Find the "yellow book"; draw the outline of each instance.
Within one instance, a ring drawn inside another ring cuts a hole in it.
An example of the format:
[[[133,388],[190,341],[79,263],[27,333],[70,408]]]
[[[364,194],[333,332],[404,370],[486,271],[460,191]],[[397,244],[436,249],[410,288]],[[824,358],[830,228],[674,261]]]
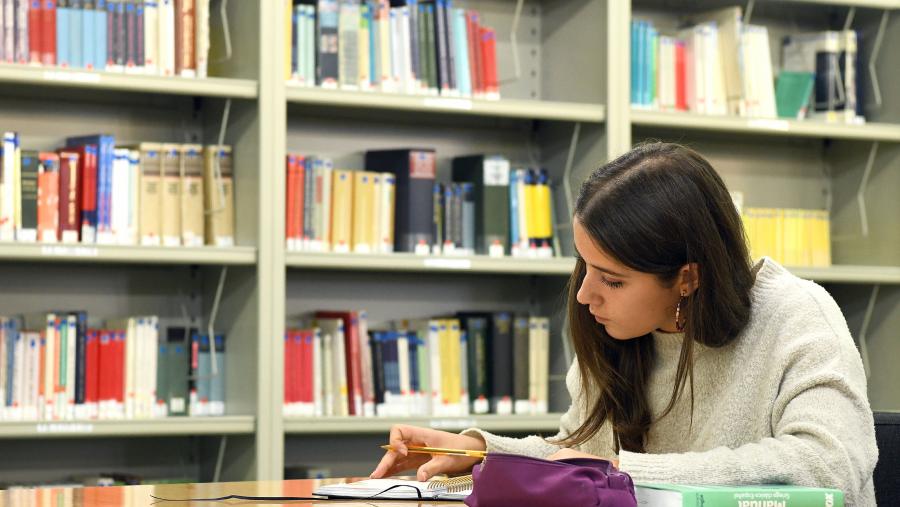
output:
[[[138,147],[140,154],[140,169],[141,173],[140,186],[139,235],[140,244],[150,246],[158,246],[162,244],[161,235],[162,180],[162,155],[161,151],[162,145],[153,143],[141,143]]]
[[[821,257],[818,265],[823,266],[830,266],[832,263],[831,244],[830,225],[830,217],[827,210],[818,210],[816,219],[818,234],[818,249],[821,253]]]
[[[226,145],[205,146],[204,155],[204,184],[205,244],[225,247],[234,246],[234,188],[233,165],[231,147]],[[216,165],[218,163],[218,175]]]
[[[801,226],[801,222],[802,210],[793,208],[782,209],[783,223],[783,264],[790,266],[800,266],[802,244],[803,240]]]
[[[205,237],[204,222],[203,155],[203,146],[194,144],[186,144],[181,147],[181,227],[182,246],[203,246]]]
[[[534,181],[536,177],[533,170],[528,170],[524,186],[525,198],[526,222],[527,239],[538,238],[538,215],[539,215],[537,199],[537,186]]]
[[[346,253],[351,251],[353,207],[353,188],[354,176],[353,171],[334,169],[333,173],[331,203],[331,236],[333,252]]]
[[[775,224],[774,209],[770,208],[757,208],[758,218],[758,229],[757,236],[759,240],[758,252],[759,258],[768,256],[774,259],[775,255],[775,235],[776,231]]]
[[[181,246],[181,188],[182,184],[180,170],[180,146],[176,144],[163,144],[162,149],[162,187],[161,226],[162,244],[166,246]]]
[[[777,262],[784,264],[785,240],[784,213],[784,209],[778,208],[772,208],[772,218],[774,226],[774,232],[773,236],[774,240],[772,255]]]
[[[449,362],[450,366],[449,371],[451,384],[450,399],[451,403],[458,406],[467,406],[468,402],[467,397],[462,396],[466,391],[463,386],[462,375],[461,350],[461,326],[458,319],[448,319]]]
[[[352,224],[352,251],[356,253],[371,253],[373,249],[373,209],[375,205],[374,198],[374,179],[377,173],[365,171],[354,171],[353,175]]]
[[[552,214],[551,207],[551,200],[549,180],[546,176],[546,171],[542,170],[539,178],[535,185],[534,192],[535,220],[535,237],[543,239],[548,239],[552,237],[552,224],[551,218]]]
[[[449,319],[440,319],[438,322],[439,328],[438,335],[439,339],[440,361],[441,385],[441,402],[442,408],[457,402],[458,392],[452,390],[453,384],[451,376],[451,369],[453,365],[451,361],[452,349],[450,345]]]

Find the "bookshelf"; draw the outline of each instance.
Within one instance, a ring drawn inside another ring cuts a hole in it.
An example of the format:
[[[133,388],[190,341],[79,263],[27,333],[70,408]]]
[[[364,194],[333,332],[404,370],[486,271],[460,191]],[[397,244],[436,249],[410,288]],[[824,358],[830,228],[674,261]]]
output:
[[[892,10],[877,66],[884,101],[863,126],[661,113],[630,108],[628,28],[633,14],[671,26],[696,3],[658,0],[525,0],[519,26],[519,78],[512,63],[509,35],[516,4],[503,0],[473,0],[465,5],[482,11],[486,23],[497,28],[502,100],[494,101],[324,90],[284,83],[285,29],[278,2],[228,2],[233,50],[230,59],[222,60],[219,0],[213,0],[211,78],[194,80],[0,65],[0,107],[7,130],[18,130],[27,146],[47,148],[69,135],[107,131],[126,141],[215,142],[228,107],[225,138],[235,151],[237,247],[179,249],[108,246],[0,244],[0,306],[5,313],[45,310],[49,307],[84,308],[102,318],[150,311],[178,323],[183,302],[200,325],[211,312],[220,275],[227,274],[215,325],[228,335],[227,417],[136,421],[77,421],[39,429],[40,423],[0,422],[6,466],[0,466],[0,480],[60,479],[85,467],[82,458],[102,445],[96,471],[123,470],[155,477],[183,475],[193,480],[282,479],[286,465],[322,466],[337,474],[367,474],[392,422],[402,422],[456,430],[471,425],[509,434],[554,434],[567,401],[561,374],[567,366],[561,338],[563,293],[572,262],[567,229],[561,228],[563,259],[546,259],[394,255],[336,255],[289,252],[284,248],[284,153],[291,151],[331,156],[339,166],[361,170],[364,150],[416,146],[435,147],[438,154],[438,180],[448,181],[450,158],[462,154],[498,152],[515,161],[548,167],[557,181],[567,173],[575,190],[591,169],[649,138],[684,142],[706,155],[732,188],[743,190],[747,206],[832,208],[834,266],[826,268],[791,267],[792,272],[825,285],[842,307],[855,338],[865,330],[873,409],[900,409],[900,372],[891,362],[900,352],[892,330],[900,326],[900,236],[894,218],[900,215],[900,89],[886,85],[899,79],[896,55],[886,49],[900,45],[900,2],[889,0],[756,1],[752,21],[769,26],[771,41],[791,31],[819,30],[841,24],[853,7],[855,27],[870,38],[879,25],[882,8]],[[283,331],[296,315],[324,308],[366,308],[374,322],[472,309],[525,310],[552,316],[551,414],[543,416],[384,419],[283,417]],[[563,191],[554,190],[558,217],[567,216]],[[861,232],[859,195],[866,203],[867,232]],[[720,2],[700,2],[702,8],[721,6]],[[13,463],[31,463],[20,473]]]

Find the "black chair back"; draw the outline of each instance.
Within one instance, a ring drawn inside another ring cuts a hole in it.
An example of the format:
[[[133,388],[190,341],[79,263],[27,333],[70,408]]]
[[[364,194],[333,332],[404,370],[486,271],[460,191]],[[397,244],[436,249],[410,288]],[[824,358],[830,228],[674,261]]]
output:
[[[874,418],[877,444],[879,452],[878,462],[874,471],[874,486],[877,504],[881,506],[900,506],[900,412],[874,412]]]

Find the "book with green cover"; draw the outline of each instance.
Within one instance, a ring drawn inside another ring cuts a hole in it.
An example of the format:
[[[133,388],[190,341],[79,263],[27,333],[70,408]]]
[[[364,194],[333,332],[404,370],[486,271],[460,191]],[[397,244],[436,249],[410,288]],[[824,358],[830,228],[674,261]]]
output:
[[[723,486],[705,485],[684,485],[644,483],[634,485],[638,506],[670,507],[844,507],[844,495],[840,490],[786,485],[727,485]]]
[[[807,72],[798,72],[782,71],[778,76],[775,87],[776,107],[778,116],[782,118],[803,119],[806,115],[815,80],[815,74]]]

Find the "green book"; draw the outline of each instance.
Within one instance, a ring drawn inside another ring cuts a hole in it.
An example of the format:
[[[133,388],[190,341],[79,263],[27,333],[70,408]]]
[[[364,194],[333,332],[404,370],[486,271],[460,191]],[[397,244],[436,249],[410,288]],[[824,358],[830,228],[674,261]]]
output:
[[[775,87],[775,93],[777,113],[780,118],[801,119],[806,118],[806,113],[815,81],[815,74],[807,72],[796,72],[782,71],[778,76]]]
[[[684,485],[646,483],[634,485],[638,505],[650,505],[657,507],[844,507],[844,494],[839,490],[835,489],[782,485],[752,485],[742,486]]]

